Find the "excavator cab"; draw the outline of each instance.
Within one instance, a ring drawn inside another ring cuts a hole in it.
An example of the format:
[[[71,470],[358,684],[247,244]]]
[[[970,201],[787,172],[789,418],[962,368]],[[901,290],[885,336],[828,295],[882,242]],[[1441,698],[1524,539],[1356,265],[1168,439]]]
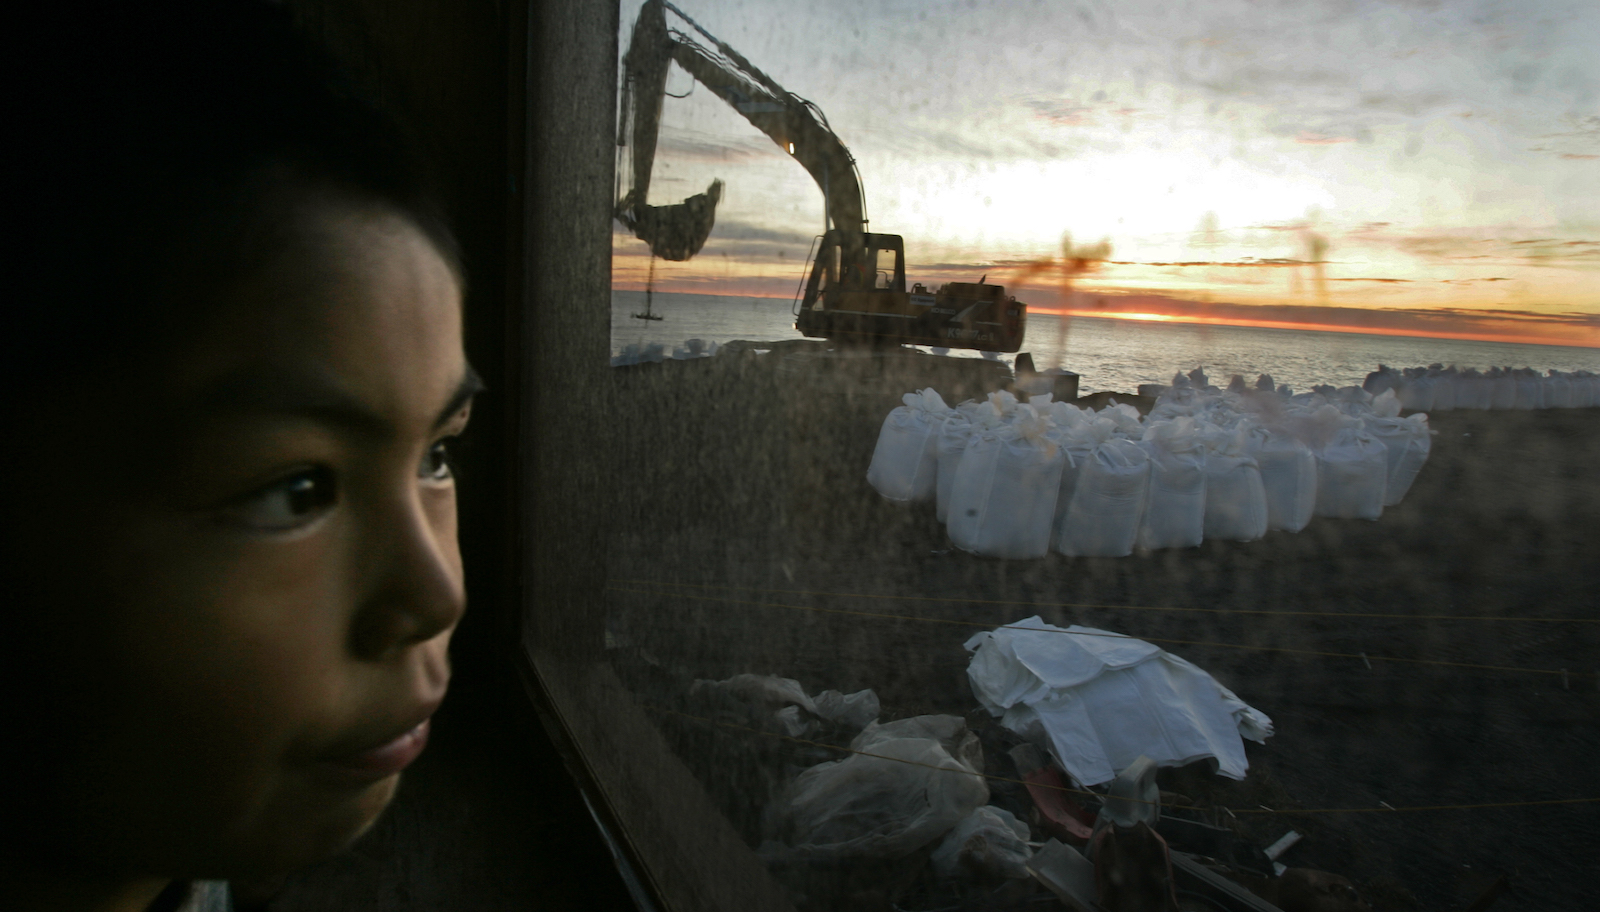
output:
[[[867,233],[849,234],[836,228],[822,235],[796,313],[796,328],[807,337],[849,340],[877,344],[914,344],[1015,353],[1021,346],[1025,324],[1026,306],[1005,294],[1003,286],[978,283],[947,283],[931,294],[920,284],[910,294],[906,290],[904,243],[900,235]]]

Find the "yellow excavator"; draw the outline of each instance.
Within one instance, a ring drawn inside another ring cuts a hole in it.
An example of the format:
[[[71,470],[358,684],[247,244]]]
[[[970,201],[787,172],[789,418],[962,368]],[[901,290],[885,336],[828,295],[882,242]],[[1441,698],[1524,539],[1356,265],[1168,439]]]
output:
[[[618,139],[632,167],[619,168],[619,190],[613,215],[650,248],[653,257],[682,261],[696,255],[712,232],[722,181],[680,203],[657,207],[646,203],[670,64],[675,63],[728,104],[805,168],[821,188],[825,201],[826,226],[807,259],[802,293],[797,293],[796,327],[804,336],[878,345],[908,344],[1016,353],[1023,342],[1027,306],[1006,295],[1003,286],[985,282],[948,282],[931,291],[919,283],[907,292],[903,237],[867,231],[864,197],[855,161],[816,105],[786,90],[668,1],[648,0],[641,9],[626,53]],[[711,45],[667,23],[669,10]],[[624,193],[620,183],[624,175],[631,181]]]

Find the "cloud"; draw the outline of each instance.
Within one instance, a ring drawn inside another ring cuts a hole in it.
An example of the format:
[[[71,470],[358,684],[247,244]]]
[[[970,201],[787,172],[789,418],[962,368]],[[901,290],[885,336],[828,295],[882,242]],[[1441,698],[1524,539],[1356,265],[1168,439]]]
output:
[[[1295,142],[1310,145],[1330,145],[1356,141],[1355,137],[1330,135],[1322,133],[1315,133],[1308,131],[1302,131],[1295,136]]]
[[[674,158],[684,160],[722,162],[738,162],[780,154],[777,146],[764,137],[719,137],[712,139],[705,134],[694,134],[682,131],[663,129],[658,139],[656,156],[658,161],[664,158]]]
[[[1408,308],[1403,307],[1367,308],[1332,305],[1248,304],[1188,300],[1151,292],[1133,292],[1116,294],[1086,293],[1075,296],[1069,313],[1080,315],[1156,314],[1184,322],[1275,327],[1397,335],[1409,335],[1600,347],[1600,314],[1565,311],[1546,312],[1526,309]]]
[[[712,237],[730,240],[769,242],[790,245],[809,246],[813,238],[812,234],[790,230],[769,228],[738,220],[721,219],[716,222]]]
[[[1203,260],[1187,261],[1107,261],[1107,265],[1157,267],[1209,267],[1232,268],[1282,267],[1294,267],[1318,265],[1327,265],[1326,261],[1321,263],[1293,258],[1256,258],[1246,257],[1238,260],[1222,261]]]

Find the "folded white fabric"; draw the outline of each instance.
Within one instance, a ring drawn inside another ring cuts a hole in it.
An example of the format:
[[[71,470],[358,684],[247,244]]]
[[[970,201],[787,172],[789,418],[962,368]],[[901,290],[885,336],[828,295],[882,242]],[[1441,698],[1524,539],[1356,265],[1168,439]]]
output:
[[[967,673],[977,699],[1004,727],[1047,746],[1074,780],[1085,786],[1105,783],[1143,754],[1166,766],[1176,766],[1214,756],[1221,775],[1240,780],[1248,768],[1241,737],[1261,742],[1272,734],[1272,720],[1244,702],[1200,668],[1149,643],[1113,632],[1078,626],[1059,628],[1034,617],[971,637],[964,646],[973,654]]]

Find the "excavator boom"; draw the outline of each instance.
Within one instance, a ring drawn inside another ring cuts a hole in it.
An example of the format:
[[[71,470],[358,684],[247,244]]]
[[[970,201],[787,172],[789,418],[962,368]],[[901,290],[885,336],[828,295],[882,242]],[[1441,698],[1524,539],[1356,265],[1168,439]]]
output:
[[[1025,306],[1004,295],[1001,286],[948,284],[936,292],[906,293],[903,243],[898,235],[868,234],[864,197],[854,158],[814,104],[790,92],[666,0],[647,0],[641,9],[624,62],[625,75],[618,145],[630,148],[629,189],[619,193],[614,216],[649,246],[654,256],[683,261],[697,254],[712,231],[722,181],[678,204],[654,207],[646,202],[654,162],[668,71],[673,62],[730,106],[807,170],[824,194],[827,223],[797,316],[797,329],[810,336],[1015,351],[1020,347]],[[709,48],[666,22],[670,10],[710,43]]]

